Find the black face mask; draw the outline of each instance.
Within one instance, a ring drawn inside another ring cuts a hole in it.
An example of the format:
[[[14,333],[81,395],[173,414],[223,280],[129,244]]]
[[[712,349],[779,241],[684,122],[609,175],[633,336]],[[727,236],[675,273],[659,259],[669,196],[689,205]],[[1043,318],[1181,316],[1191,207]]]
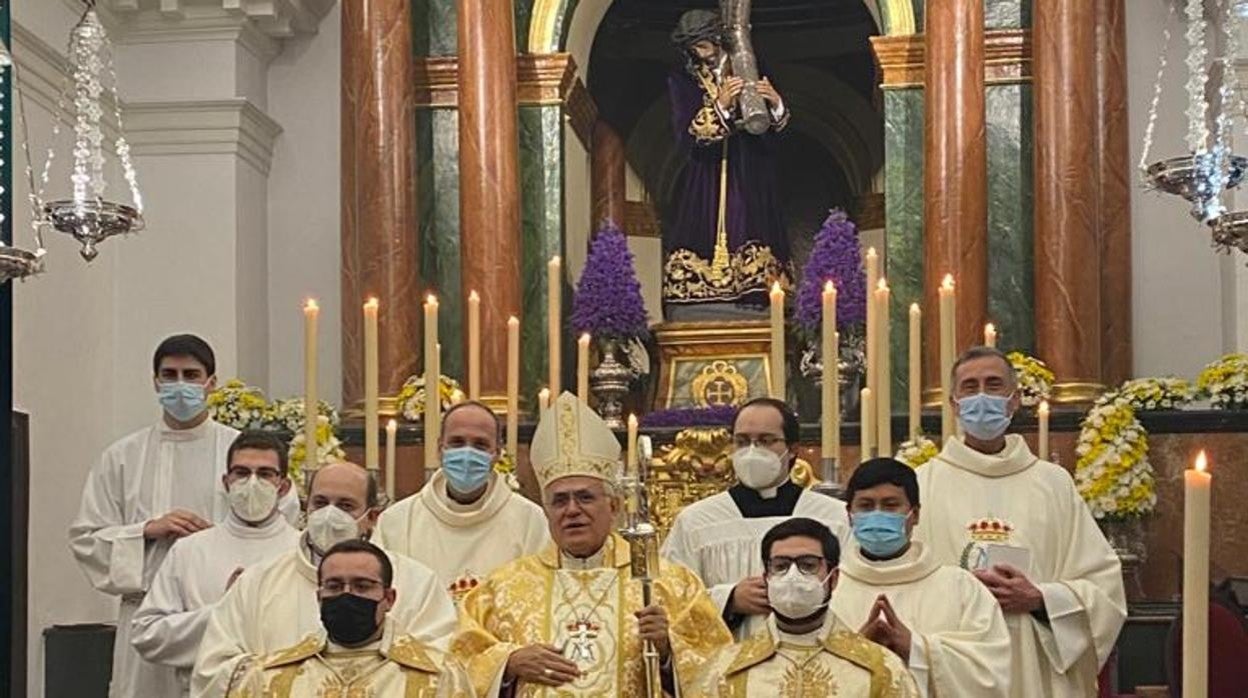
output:
[[[376,613],[379,601],[347,593],[322,600],[320,606],[321,621],[332,641],[342,645],[357,645],[369,639],[377,630]]]

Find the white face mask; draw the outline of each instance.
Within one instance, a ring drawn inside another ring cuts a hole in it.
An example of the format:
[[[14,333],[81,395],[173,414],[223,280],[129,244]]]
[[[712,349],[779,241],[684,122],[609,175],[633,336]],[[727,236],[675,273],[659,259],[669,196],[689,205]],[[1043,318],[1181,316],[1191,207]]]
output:
[[[783,576],[768,578],[767,583],[767,591],[769,603],[776,613],[790,619],[801,619],[813,615],[828,604],[830,599],[825,588],[826,577],[822,580],[815,576],[802,574],[795,563]]]
[[[242,521],[253,524],[263,522],[274,512],[278,499],[278,488],[269,482],[261,479],[254,474],[245,479],[234,482],[228,489],[227,496],[232,511]]]
[[[756,490],[760,490],[775,487],[780,482],[784,467],[783,461],[778,455],[768,449],[752,445],[736,450],[732,456],[732,462],[735,473],[739,481],[747,487]]]
[[[360,537],[359,520],[336,506],[327,505],[310,513],[307,520],[306,532],[313,547],[320,553],[324,553],[338,543]]]

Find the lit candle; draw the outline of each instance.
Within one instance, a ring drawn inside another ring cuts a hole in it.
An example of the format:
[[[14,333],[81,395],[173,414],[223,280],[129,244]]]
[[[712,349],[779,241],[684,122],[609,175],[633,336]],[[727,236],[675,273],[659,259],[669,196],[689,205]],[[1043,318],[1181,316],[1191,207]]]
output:
[[[837,401],[839,389],[838,354],[836,324],[836,314],[837,292],[832,279],[825,282],[821,298],[821,355],[823,370],[821,389],[821,450],[823,459],[837,459],[839,448],[839,412]]]
[[[547,388],[542,388],[538,394],[539,409],[544,411],[550,407],[551,391]]]
[[[955,333],[954,280],[952,274],[947,274],[938,290],[939,304],[939,316],[940,340],[939,345],[942,429],[942,444],[953,436],[955,427],[952,405],[950,398],[952,394],[951,377],[956,342]]]
[[[770,362],[771,366],[771,373],[770,394],[772,398],[784,400],[786,392],[785,347],[784,322],[784,308],[785,294],[778,281],[774,281],[771,288],[770,295],[771,344]]]
[[[304,467],[313,471],[318,467],[317,456],[318,397],[317,392],[317,344],[319,307],[316,300],[309,298],[304,305],[305,327],[305,374],[304,409],[305,425],[304,429],[305,439],[305,456]]]
[[[987,323],[984,328],[984,346],[995,348],[997,345],[997,331],[993,323]]]
[[[638,420],[635,414],[630,414],[627,420],[627,430],[626,459],[625,468],[626,474],[632,475],[636,475],[638,471],[637,454],[637,444],[639,424]]]
[[[438,302],[434,294],[429,294],[424,305],[424,326],[425,402],[423,420],[424,466],[427,471],[438,467],[438,447],[436,439],[436,418],[439,410],[438,397],[439,382],[437,373],[438,365]]]
[[[1209,607],[1208,592],[1210,561],[1209,556],[1209,541],[1211,489],[1211,476],[1207,471],[1207,456],[1202,450],[1196,458],[1193,469],[1185,471],[1185,482],[1182,608],[1183,627],[1182,672],[1182,697],[1207,695],[1208,675],[1208,621]]]
[[[380,467],[379,446],[378,396],[379,390],[378,367],[378,320],[379,302],[377,298],[369,298],[363,306],[364,320],[364,368],[365,456],[365,467],[370,470],[376,470]]]
[[[397,489],[395,480],[396,476],[396,450],[397,421],[392,418],[386,423],[385,460],[385,483],[388,499],[392,504],[396,499]]]
[[[557,398],[561,391],[561,382],[560,378],[561,362],[561,281],[562,277],[560,257],[556,256],[549,261],[547,279],[548,287],[548,386],[551,394]]]
[[[877,330],[876,307],[872,295],[877,286],[880,274],[879,258],[875,248],[869,247],[865,256],[866,284],[866,337],[865,341],[866,361],[866,380],[865,387],[870,388],[873,392],[877,391],[878,359],[878,350],[875,338]],[[864,424],[864,428],[875,430],[875,415],[871,413],[869,422]]]
[[[470,400],[480,400],[480,351],[481,347],[480,326],[480,295],[474,290],[468,295],[468,388]]]
[[[877,429],[878,433],[877,445],[881,455],[892,454],[891,413],[890,309],[891,293],[885,278],[879,278],[874,294],[877,326],[876,338],[877,344],[877,385],[873,395],[876,406]]]
[[[577,389],[577,396],[582,403],[588,405],[589,401],[589,353],[591,337],[589,333],[582,333],[578,340]]]
[[[862,388],[860,392],[860,462],[864,462],[874,457],[874,441],[875,433],[871,427],[871,418],[874,413],[874,406],[870,388]]]
[[[1047,400],[1041,402],[1038,407],[1037,413],[1038,417],[1038,453],[1039,459],[1045,461],[1049,460],[1049,436],[1050,406]]]
[[[909,438],[913,440],[918,438],[921,433],[921,321],[922,313],[920,307],[916,302],[910,305],[909,324],[909,371],[908,376]]]
[[[520,323],[518,317],[510,316],[507,323],[507,396],[506,419],[506,449],[513,459],[517,457],[518,441],[519,387],[519,355]]]

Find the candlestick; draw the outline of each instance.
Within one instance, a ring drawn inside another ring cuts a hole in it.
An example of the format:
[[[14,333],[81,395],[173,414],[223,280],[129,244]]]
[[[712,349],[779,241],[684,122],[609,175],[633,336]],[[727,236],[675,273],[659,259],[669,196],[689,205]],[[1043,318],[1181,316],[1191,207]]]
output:
[[[513,459],[517,458],[518,442],[519,390],[519,353],[520,323],[518,317],[510,316],[507,323],[507,391],[506,426],[506,449]]]
[[[952,403],[950,399],[952,394],[952,381],[951,372],[954,361],[955,341],[955,311],[954,280],[952,274],[946,274],[938,291],[939,303],[940,343],[939,347],[942,427],[942,444],[953,436],[955,427]]]
[[[480,381],[480,352],[481,348],[480,325],[480,295],[474,290],[468,295],[468,398],[475,401],[480,399],[481,390]]]
[[[821,454],[823,459],[836,459],[839,439],[839,415],[836,402],[839,386],[836,317],[837,292],[833,281],[827,280],[821,296],[821,356],[823,368],[821,387]]]
[[[916,302],[910,305],[909,326],[909,341],[908,404],[909,419],[908,438],[916,441],[922,431],[921,422],[921,325],[922,313],[920,307]]]
[[[1037,410],[1038,420],[1038,453],[1039,459],[1045,461],[1049,460],[1049,441],[1050,407],[1048,401],[1042,401],[1039,405]]]
[[[1183,626],[1182,675],[1182,694],[1184,698],[1206,696],[1208,683],[1209,545],[1210,506],[1211,500],[1211,476],[1207,471],[1207,456],[1202,450],[1195,459],[1194,468],[1185,472],[1185,483],[1182,609]]]
[[[422,427],[423,435],[424,468],[429,471],[438,467],[438,447],[436,435],[436,420],[439,409],[438,395],[439,391],[438,360],[438,302],[434,294],[429,294],[424,305],[424,330],[425,402]]]
[[[635,477],[638,473],[637,452],[637,443],[639,424],[638,420],[635,414],[630,414],[627,421],[627,434],[625,473]]]
[[[870,388],[862,388],[860,392],[860,463],[875,457],[875,451],[874,439],[876,434],[871,427],[871,418],[874,413],[874,405]]]
[[[548,382],[548,386],[552,395],[556,397],[561,394],[561,381],[560,377],[561,365],[561,283],[562,277],[560,257],[554,256],[548,263]]]
[[[397,486],[395,481],[396,475],[396,451],[397,421],[392,418],[386,423],[385,460],[385,482],[387,497],[392,504],[396,500]]]
[[[770,295],[771,344],[770,360],[771,364],[771,374],[770,393],[772,398],[784,400],[786,393],[785,340],[784,329],[784,306],[785,294],[778,281],[774,281],[771,288]]]
[[[578,340],[577,372],[577,395],[579,400],[585,405],[589,405],[589,355],[591,336],[589,333],[582,333]]]
[[[891,393],[890,308],[891,292],[885,278],[879,278],[874,294],[877,326],[876,336],[877,346],[877,385],[873,395],[876,406],[876,415],[878,436],[877,443],[878,450],[881,455],[890,455],[892,451],[891,416]]]
[[[315,299],[309,298],[304,305],[305,327],[305,378],[304,401],[305,469],[315,470],[319,464],[317,459],[318,397],[317,393],[318,349],[318,329],[319,307]]]
[[[370,470],[377,470],[380,465],[379,445],[378,396],[379,391],[378,368],[378,320],[379,302],[377,298],[369,298],[363,305],[364,323],[364,365],[365,467]]]
[[[865,387],[870,388],[874,394],[878,390],[878,347],[876,343],[877,321],[877,311],[872,295],[877,287],[880,274],[879,258],[875,247],[868,247],[864,262],[866,269],[866,338],[865,342],[866,358],[866,380]],[[872,413],[868,421],[863,426],[870,429],[874,432],[876,428],[875,423],[876,415]]]
[[[987,323],[984,328],[984,346],[989,347],[996,348],[998,338],[997,331],[993,323]]]
[[[538,402],[540,410],[544,411],[550,407],[551,391],[547,388],[542,388],[538,394]]]

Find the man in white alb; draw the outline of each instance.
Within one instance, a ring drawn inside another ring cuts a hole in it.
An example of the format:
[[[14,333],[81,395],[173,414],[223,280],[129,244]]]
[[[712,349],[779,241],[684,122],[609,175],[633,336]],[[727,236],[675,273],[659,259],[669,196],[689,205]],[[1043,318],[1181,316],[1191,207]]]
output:
[[[1001,610],[993,596],[972,574],[957,567],[939,564],[923,544],[909,539],[920,514],[920,494],[914,469],[892,458],[876,458],[858,466],[846,487],[854,540],[841,559],[839,581],[832,602],[832,612],[866,638],[889,648],[905,662],[924,698],[995,697],[1009,696],[1010,672],[1010,637]]]
[[[341,462],[321,467],[309,481],[307,528],[294,547],[269,562],[245,570],[213,609],[194,666],[191,682],[191,696],[223,696],[235,672],[246,667],[250,659],[291,647],[321,627],[318,595],[317,567],[326,551],[343,540],[369,538],[377,517],[377,482],[366,470],[352,463]],[[444,650],[456,626],[456,610],[432,570],[400,554],[390,553],[397,601],[390,613],[398,632]]]
[[[215,357],[210,346],[198,336],[184,334],[168,337],[157,347],[153,360],[153,386],[163,410],[161,421],[122,438],[107,448],[87,476],[78,513],[69,530],[70,548],[92,585],[99,591],[121,598],[109,695],[114,698],[176,695],[179,687],[173,669],[143,661],[130,643],[131,620],[150,584],[174,541],[211,526],[228,512],[229,507],[219,470],[238,431],[211,420],[206,407],[206,394],[215,388]],[[293,518],[298,512],[298,500],[292,493],[279,504],[283,513]]]
[[[1019,404],[1015,372],[1006,357],[995,348],[975,347],[963,354],[954,365],[951,397],[966,437],[949,439],[938,456],[918,469],[919,486],[927,503],[915,535],[941,563],[958,565],[972,571],[1001,604],[1011,636],[1012,658],[1011,696],[1018,698],[1053,698],[1096,695],[1098,671],[1111,653],[1127,613],[1119,559],[1103,536],[1066,469],[1036,458],[1020,435],[1005,433]]]
[[[688,566],[701,578],[737,639],[742,639],[762,629],[770,609],[758,546],[766,531],[793,515],[810,518],[825,524],[841,542],[847,540],[848,526],[845,505],[837,499],[802,489],[789,479],[800,432],[797,417],[785,402],[768,398],[757,398],[746,403],[736,415],[733,430],[734,448],[732,464],[739,483],[722,493],[690,505],[678,514],[661,551],[665,557]]]
[[[226,471],[223,480],[229,497],[230,511],[219,525],[175,542],[133,619],[133,644],[146,661],[175,668],[183,695],[189,695],[190,672],[211,610],[244,568],[259,564],[288,550],[298,541],[299,533],[277,510],[278,500],[292,488],[287,475],[287,448],[281,440],[267,432],[255,431],[242,433],[230,446]]]
[[[456,601],[502,564],[542,550],[551,541],[542,507],[511,491],[504,479],[492,470],[499,455],[499,423],[495,414],[484,404],[470,401],[458,403],[443,414],[440,447],[441,467],[422,490],[386,509],[379,519],[373,540],[382,548],[404,554],[433,569]]]

